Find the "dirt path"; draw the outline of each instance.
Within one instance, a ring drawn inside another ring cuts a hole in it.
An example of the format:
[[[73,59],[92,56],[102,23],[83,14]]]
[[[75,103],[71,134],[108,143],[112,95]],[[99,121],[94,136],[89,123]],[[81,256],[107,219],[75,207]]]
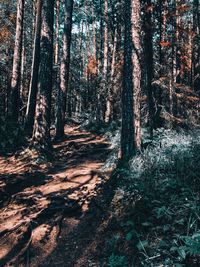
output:
[[[50,165],[40,164],[32,164],[29,157],[21,155],[17,157],[12,156],[5,158],[0,158],[0,228],[0,266],[78,266],[97,266],[92,264],[92,260],[88,259],[87,252],[90,246],[93,246],[93,240],[99,220],[98,214],[90,210],[91,199],[95,199],[101,187],[109,178],[109,174],[102,173],[101,169],[110,151],[108,143],[101,137],[95,136],[89,132],[81,131],[75,126],[67,126],[65,132],[66,134],[64,140],[54,145],[55,157],[54,163]]]

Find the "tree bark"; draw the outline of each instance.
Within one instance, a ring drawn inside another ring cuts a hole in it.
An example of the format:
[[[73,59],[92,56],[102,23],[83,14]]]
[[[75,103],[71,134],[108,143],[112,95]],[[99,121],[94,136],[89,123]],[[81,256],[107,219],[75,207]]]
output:
[[[132,38],[133,48],[134,52],[132,57],[133,67],[133,79],[134,97],[133,95],[134,103],[134,147],[136,151],[140,151],[141,147],[141,113],[140,108],[141,108],[140,104],[141,92],[141,54],[142,50],[140,36],[141,31],[140,18],[140,1],[138,0],[136,1],[132,1]]]
[[[105,117],[104,119],[106,123],[108,123],[110,118],[109,119],[110,115],[110,94],[108,84],[108,0],[105,0],[104,3],[104,18],[105,22],[104,31],[104,44],[103,61],[103,75],[102,91],[107,90],[105,93],[106,95],[106,102],[105,113]],[[108,90],[107,89],[108,87]]]
[[[35,112],[36,102],[38,87],[38,77],[40,58],[40,45],[41,25],[41,16],[42,4],[42,0],[37,0],[37,9],[35,31],[34,43],[33,52],[32,66],[31,73],[31,77],[29,91],[27,107],[26,111],[25,128],[27,132],[27,133],[32,134],[34,122]]]
[[[140,115],[140,93],[141,71],[140,66],[141,54],[140,31],[140,5],[139,0],[135,1],[127,0],[125,4],[125,29],[124,52],[124,74],[123,79],[122,102],[122,119],[121,142],[121,156],[122,160],[129,160],[141,147],[141,138]]]
[[[20,89],[21,69],[21,62],[22,52],[23,32],[24,8],[25,0],[18,0],[17,7],[16,31],[15,40],[14,54],[13,61],[13,65],[11,82],[10,101],[11,101],[9,106],[10,120],[14,122],[15,123],[17,123],[19,115],[20,97]]]
[[[108,68],[108,0],[105,0],[104,3],[104,17],[105,21],[104,32],[104,48],[103,59],[104,57],[103,62],[103,80],[105,81],[107,80]]]
[[[38,94],[36,108],[36,113],[34,125],[33,136],[32,142],[40,149],[45,151],[51,148],[50,131],[51,104],[52,80],[53,53],[53,32],[54,10],[54,0],[43,0],[42,13],[41,37],[40,46],[40,64],[38,82]]]
[[[178,9],[179,4],[180,6],[180,0],[176,0],[175,4],[176,12],[176,16],[175,33],[175,41],[176,45],[175,50],[175,55],[176,69],[176,73],[175,75],[176,79],[176,83],[180,83],[181,81],[181,60],[180,41],[180,15]]]
[[[72,20],[73,4],[73,0],[65,0],[65,21],[63,39],[63,52],[61,64],[60,69],[60,85],[58,93],[57,107],[56,118],[56,138],[61,138],[64,134],[65,117],[66,111],[66,96],[68,89],[69,76],[70,58],[70,48],[71,40]]]
[[[110,81],[110,85],[109,83],[107,87],[108,89],[108,94],[106,104],[105,121],[107,123],[109,123],[110,122],[112,118],[113,107],[112,90],[113,86],[114,88],[114,82],[115,64],[116,59],[117,41],[117,29],[115,29],[114,36],[113,46],[112,55],[111,70]]]
[[[145,11],[145,15],[144,30],[145,34],[144,41],[145,47],[146,65],[147,85],[148,106],[149,112],[149,123],[150,133],[150,137],[153,138],[153,130],[155,126],[154,121],[155,110],[154,107],[153,92],[152,83],[154,70],[153,61],[153,49],[152,30],[152,13],[151,8],[150,8],[152,4],[151,0],[146,0]]]
[[[56,38],[55,43],[55,57],[54,62],[56,66],[58,65],[59,51],[59,36],[60,20],[60,0],[57,0],[56,3],[56,35],[55,40]]]
[[[195,38],[193,40],[193,70],[194,68],[193,75],[193,86],[195,91],[200,93],[200,47],[199,43],[200,39],[200,16],[199,11],[200,7],[199,0],[194,0],[193,3],[193,30],[195,34]]]

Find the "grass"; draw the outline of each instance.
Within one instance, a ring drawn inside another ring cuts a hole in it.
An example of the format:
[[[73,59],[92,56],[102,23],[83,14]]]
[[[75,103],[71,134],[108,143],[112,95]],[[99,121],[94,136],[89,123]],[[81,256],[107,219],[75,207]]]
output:
[[[130,266],[167,266],[183,266],[187,267],[192,266],[200,266],[200,132],[196,132],[184,133],[161,129],[157,132],[153,141],[149,147],[131,161],[129,170],[116,170],[120,177],[118,184],[119,187],[115,194],[120,196],[114,205],[115,212],[113,216],[117,216],[117,223],[121,226],[123,234],[120,244],[120,250],[116,246],[108,260],[108,264],[111,260],[113,266],[119,266],[117,262],[117,258],[124,261],[128,260]]]

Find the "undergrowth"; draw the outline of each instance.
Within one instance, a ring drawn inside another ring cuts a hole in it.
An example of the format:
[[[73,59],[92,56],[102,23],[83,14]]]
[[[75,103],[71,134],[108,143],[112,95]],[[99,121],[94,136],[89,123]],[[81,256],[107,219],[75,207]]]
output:
[[[112,215],[115,219],[118,226],[117,230],[113,230],[113,235],[109,236],[109,240],[115,240],[115,245],[111,242],[110,249],[108,245],[109,254],[107,261],[109,266],[134,266],[132,267],[149,266],[170,266],[181,267],[200,266],[200,161],[200,132],[186,134],[182,132],[178,133],[168,130],[161,130],[156,133],[154,140],[145,150],[131,161],[129,170],[121,169],[116,169],[116,177],[119,177],[118,182],[118,187],[113,200]]]

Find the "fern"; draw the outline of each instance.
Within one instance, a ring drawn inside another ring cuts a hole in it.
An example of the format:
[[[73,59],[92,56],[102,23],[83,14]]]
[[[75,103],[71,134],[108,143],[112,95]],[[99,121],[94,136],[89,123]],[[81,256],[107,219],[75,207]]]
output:
[[[108,260],[108,266],[111,267],[127,267],[128,265],[127,260],[125,256],[116,255],[113,253],[112,253]]]
[[[187,254],[194,255],[200,255],[200,233],[196,233],[191,236],[181,236],[181,240],[185,243],[186,251],[189,253]]]

